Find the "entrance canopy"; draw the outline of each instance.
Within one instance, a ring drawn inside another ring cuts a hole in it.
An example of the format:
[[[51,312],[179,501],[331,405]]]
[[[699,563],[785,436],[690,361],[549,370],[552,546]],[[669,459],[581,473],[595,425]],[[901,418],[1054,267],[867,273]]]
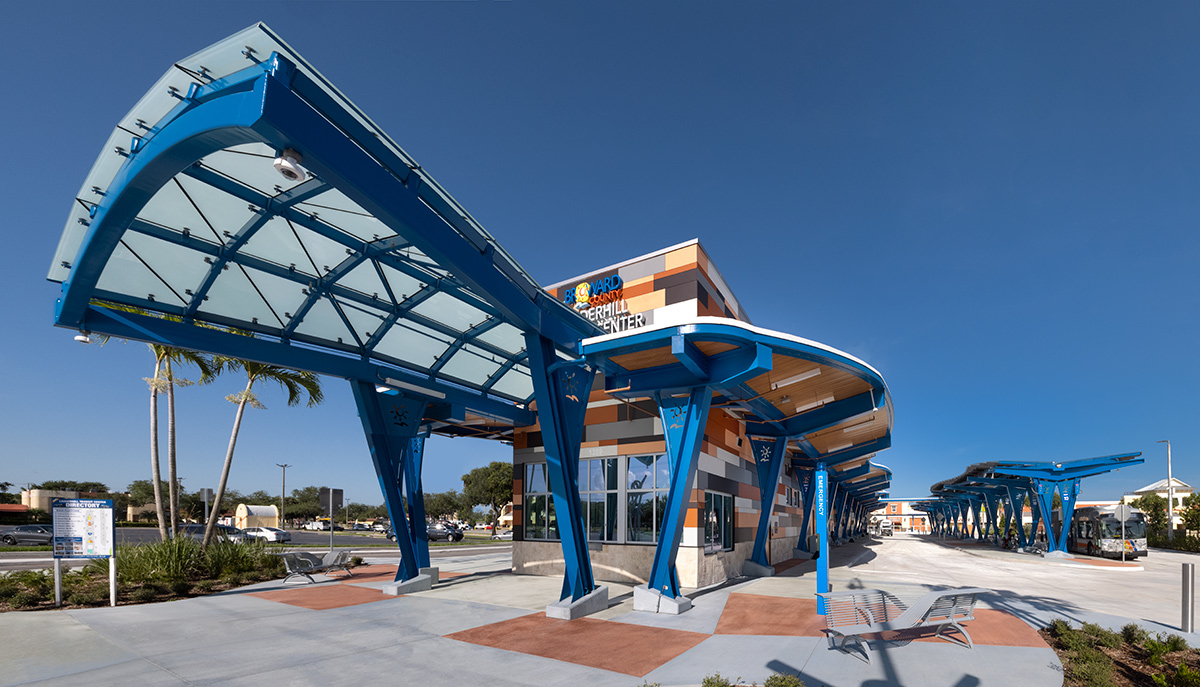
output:
[[[545,293],[490,235],[400,147],[271,30],[260,23],[175,64],[117,125],[79,192],[48,277],[63,284],[55,317],[59,326],[223,354],[361,380],[430,399],[437,432],[485,435],[506,426],[533,422],[527,406],[533,396],[525,334],[541,335],[560,351],[572,352],[578,340],[601,330]],[[277,157],[292,156],[293,179],[273,167]]]

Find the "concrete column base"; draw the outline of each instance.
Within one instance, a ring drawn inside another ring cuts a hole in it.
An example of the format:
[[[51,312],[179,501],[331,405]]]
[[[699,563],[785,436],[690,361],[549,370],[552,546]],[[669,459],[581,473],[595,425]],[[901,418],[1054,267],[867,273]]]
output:
[[[598,586],[595,590],[577,600],[565,599],[546,606],[546,617],[567,620],[571,620],[589,615],[604,610],[608,607],[608,590],[606,586]]]
[[[425,574],[420,574],[415,577],[407,581],[389,583],[383,586],[381,591],[386,594],[393,595],[401,595],[415,592],[424,591],[431,589],[433,584],[433,578]]]
[[[769,577],[773,576],[775,571],[773,567],[759,564],[752,560],[747,559],[743,562],[742,575],[749,577]]]
[[[634,610],[639,611],[677,615],[691,609],[692,603],[690,599],[684,596],[674,598],[667,596],[656,590],[650,589],[644,584],[634,588]]]
[[[434,584],[439,583],[439,576],[440,572],[438,567],[429,567],[419,568],[419,575],[428,575]]]
[[[810,560],[814,558],[814,554],[811,552],[802,550],[797,548],[793,550],[792,557],[796,559],[801,559]]]
[[[1044,558],[1067,559],[1072,559],[1075,557],[1073,555],[1067,552],[1063,551],[1048,551],[1042,554]]]

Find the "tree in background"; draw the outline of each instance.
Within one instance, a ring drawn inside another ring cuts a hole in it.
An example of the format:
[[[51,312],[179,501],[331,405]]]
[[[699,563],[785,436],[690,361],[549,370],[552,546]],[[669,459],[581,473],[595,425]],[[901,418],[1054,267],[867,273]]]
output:
[[[93,493],[109,493],[109,488],[104,483],[96,482],[81,482],[69,480],[51,480],[38,484],[31,485],[30,489],[35,489],[53,491],[73,491]]]
[[[5,481],[0,483],[0,504],[18,504],[20,501],[19,495],[10,493],[9,489],[15,485],[10,482]]]
[[[1200,530],[1200,492],[1193,492],[1183,499],[1182,503],[1184,508],[1183,521],[1186,530],[1193,531]]]
[[[1157,494],[1151,493],[1143,496],[1132,502],[1132,505],[1137,508],[1146,515],[1151,529],[1157,532],[1162,532],[1166,530],[1167,522],[1166,499]]]
[[[464,497],[455,490],[450,490],[445,492],[424,494],[424,505],[426,515],[435,520],[453,516],[463,508]]]
[[[464,486],[464,497],[466,506],[484,505],[491,509],[491,519],[492,531],[494,534],[501,511],[513,498],[513,468],[511,464],[503,461],[493,461],[489,465],[477,468],[462,477]]]
[[[259,409],[266,409],[253,393],[253,387],[259,380],[277,383],[288,395],[287,406],[296,406],[307,395],[307,406],[312,407],[323,401],[323,394],[319,379],[313,372],[293,370],[277,366],[230,358],[220,357],[215,360],[218,369],[240,369],[247,375],[247,384],[243,391],[225,397],[237,406],[234,423],[222,471],[202,545],[205,549],[211,542],[215,529],[215,523],[226,488],[240,426],[246,405]]]
[[[151,395],[151,416],[150,420],[152,479],[160,537],[164,540],[168,539],[167,518],[169,510],[170,536],[175,536],[178,522],[179,494],[177,475],[175,387],[190,386],[194,382],[174,375],[174,366],[179,365],[194,365],[201,370],[200,384],[208,384],[220,370],[214,366],[212,357],[190,351],[156,344],[148,344],[155,359],[154,377],[144,379],[149,384]],[[168,402],[168,480],[169,508],[164,509],[162,498],[158,434],[158,393],[166,391]]]

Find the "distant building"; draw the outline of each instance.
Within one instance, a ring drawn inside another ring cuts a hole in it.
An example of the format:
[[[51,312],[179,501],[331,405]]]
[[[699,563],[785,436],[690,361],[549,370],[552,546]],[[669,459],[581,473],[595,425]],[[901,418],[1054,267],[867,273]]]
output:
[[[1178,513],[1182,508],[1183,500],[1194,492],[1194,488],[1178,479],[1172,478],[1171,483],[1174,490],[1174,502],[1171,509],[1172,528],[1182,522],[1182,518]],[[1165,500],[1168,496],[1168,479],[1163,479],[1126,494],[1122,498],[1122,503],[1131,503],[1145,495],[1156,494]]]
[[[278,507],[272,506],[238,504],[234,516],[233,526],[242,529],[253,527],[279,527]]]
[[[913,501],[888,501],[882,510],[877,510],[872,515],[875,520],[888,520],[892,522],[893,530],[897,532],[907,532],[928,533],[930,529],[928,514],[923,511],[914,510],[912,506]]]

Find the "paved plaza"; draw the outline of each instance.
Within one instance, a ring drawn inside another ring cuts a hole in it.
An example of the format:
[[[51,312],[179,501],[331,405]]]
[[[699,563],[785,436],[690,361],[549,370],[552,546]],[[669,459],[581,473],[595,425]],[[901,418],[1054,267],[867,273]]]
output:
[[[1118,627],[1133,619],[1153,631],[1178,631],[1180,563],[1195,561],[1193,554],[1157,551],[1136,563],[1103,565],[1081,559],[1054,561],[977,545],[908,534],[857,541],[833,550],[831,576],[834,589],[881,588],[908,600],[932,588],[977,586],[991,589],[967,628],[976,643],[973,650],[925,637],[908,643],[874,640],[871,663],[829,648],[815,610],[815,562],[784,561],[776,578],[738,580],[714,589],[692,591],[694,609],[678,616],[633,612],[630,587],[610,584],[610,608],[590,617],[569,622],[545,618],[544,605],[557,599],[561,578],[511,575],[508,554],[482,551],[440,559],[441,582],[429,591],[393,598],[378,590],[395,575],[395,559],[371,559],[351,577],[318,577],[319,584],[285,586],[271,581],[212,596],[158,604],[50,612],[13,612],[0,616],[0,642],[7,650],[0,685],[134,684],[155,685],[345,685],[370,683],[440,685],[696,685],[710,672],[759,684],[774,671],[799,674],[807,685],[946,687],[990,685],[1056,686],[1062,684],[1062,665],[1033,629],[1057,617]],[[1200,636],[1184,635],[1191,644],[1200,644]]]

